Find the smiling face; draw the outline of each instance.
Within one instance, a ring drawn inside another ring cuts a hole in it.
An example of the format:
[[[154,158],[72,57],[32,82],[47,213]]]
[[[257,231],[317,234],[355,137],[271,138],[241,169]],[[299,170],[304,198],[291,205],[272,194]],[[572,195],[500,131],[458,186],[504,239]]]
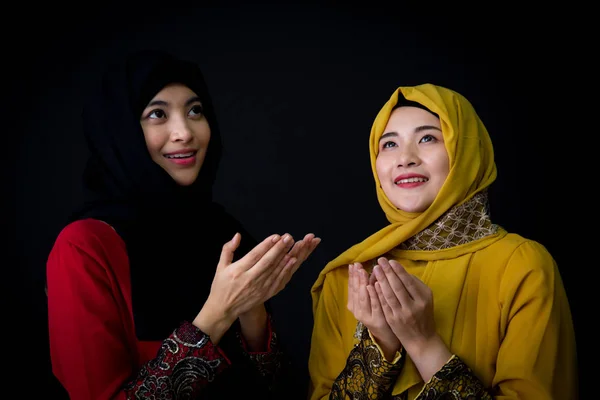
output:
[[[202,105],[197,95],[186,86],[179,84],[171,84],[166,86],[154,96],[143,111],[140,120],[148,150],[153,161],[163,168],[178,184],[184,186],[191,185],[197,178],[205,158],[211,134],[210,127],[203,113]]]
[[[445,147],[439,119],[428,111],[415,107],[403,106],[392,112],[378,146],[378,154],[376,160],[376,171],[383,190],[388,199],[399,209],[408,212],[423,212],[432,204],[449,173],[449,157]]]

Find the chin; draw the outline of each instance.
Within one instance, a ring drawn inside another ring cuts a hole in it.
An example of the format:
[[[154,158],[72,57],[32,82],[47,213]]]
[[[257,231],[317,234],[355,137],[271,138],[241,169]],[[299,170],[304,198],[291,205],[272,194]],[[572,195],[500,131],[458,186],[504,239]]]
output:
[[[198,175],[196,174],[192,176],[187,176],[183,177],[179,176],[172,176],[172,177],[177,184],[181,186],[189,186],[193,184],[196,180]]]
[[[428,205],[418,204],[397,204],[396,207],[400,210],[410,213],[420,213],[425,211],[428,207]]]

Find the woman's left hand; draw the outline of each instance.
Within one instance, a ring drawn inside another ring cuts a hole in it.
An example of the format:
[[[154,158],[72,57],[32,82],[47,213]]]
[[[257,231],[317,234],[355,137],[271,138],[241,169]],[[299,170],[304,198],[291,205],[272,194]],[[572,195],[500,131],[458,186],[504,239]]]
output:
[[[272,273],[276,276],[270,288],[267,300],[273,297],[286,287],[287,284],[291,279],[293,275],[301,265],[312,253],[322,240],[313,234],[309,233],[301,240],[296,242]],[[264,305],[261,303],[246,312],[241,314],[240,317],[250,319],[255,319],[255,315],[261,315]]]
[[[400,264],[393,260],[389,261],[382,256],[373,270],[377,280],[375,287],[383,308],[386,319],[396,335],[407,350],[411,347],[429,339],[436,335],[435,324],[433,316],[433,296],[430,288],[417,278],[406,271]]]
[[[283,290],[294,274],[297,270],[316,248],[321,241],[321,239],[310,232],[301,240],[296,242],[293,247],[288,253],[286,259],[295,259],[295,260],[292,266],[285,269],[281,268],[281,276],[279,276],[272,288],[272,292],[271,297],[275,296],[278,293]],[[282,266],[284,262],[282,259]]]
[[[280,262],[274,272],[277,276],[269,294],[269,298],[273,297],[283,289],[290,280],[292,276],[301,265],[315,249],[321,240],[313,234],[309,233],[301,240],[295,243],[293,247]],[[239,320],[241,325],[242,333],[248,343],[251,351],[259,351],[258,349],[266,347],[264,343],[267,324],[267,313],[263,302],[249,310],[239,315]],[[290,260],[294,260],[292,265],[286,265]]]
[[[433,310],[433,295],[431,289],[416,277],[408,273],[400,264],[393,260],[389,261],[382,256],[373,270],[376,276],[375,288],[381,302],[385,317],[392,330],[415,363],[425,381],[426,381],[445,364],[452,355],[437,333],[435,325]]]

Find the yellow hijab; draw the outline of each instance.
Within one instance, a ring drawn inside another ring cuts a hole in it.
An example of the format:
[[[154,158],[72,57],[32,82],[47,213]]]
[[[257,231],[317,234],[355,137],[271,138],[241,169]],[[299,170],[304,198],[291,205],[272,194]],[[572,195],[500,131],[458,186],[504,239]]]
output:
[[[347,265],[352,262],[365,262],[387,253],[403,242],[429,226],[451,208],[466,201],[489,186],[496,178],[497,173],[491,139],[485,127],[470,102],[458,93],[446,88],[429,84],[424,84],[412,87],[398,87],[379,112],[372,126],[369,143],[371,166],[375,181],[378,200],[390,224],[349,249],[327,264],[321,272],[312,288],[313,312],[315,312],[325,275],[333,269]],[[397,209],[389,200],[382,189],[376,171],[376,160],[378,153],[378,142],[383,133],[393,108],[398,102],[399,94],[406,99],[421,104],[439,116],[446,149],[449,155],[450,167],[449,174],[432,205],[422,213],[410,213]]]

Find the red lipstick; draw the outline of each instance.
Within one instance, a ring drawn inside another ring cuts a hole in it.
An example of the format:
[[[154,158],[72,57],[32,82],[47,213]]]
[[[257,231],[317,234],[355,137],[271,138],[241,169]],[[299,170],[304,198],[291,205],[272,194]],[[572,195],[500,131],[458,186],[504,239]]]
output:
[[[178,165],[189,166],[195,164],[196,160],[196,156],[197,150],[193,149],[183,149],[163,154],[165,155],[163,156],[168,160]]]

